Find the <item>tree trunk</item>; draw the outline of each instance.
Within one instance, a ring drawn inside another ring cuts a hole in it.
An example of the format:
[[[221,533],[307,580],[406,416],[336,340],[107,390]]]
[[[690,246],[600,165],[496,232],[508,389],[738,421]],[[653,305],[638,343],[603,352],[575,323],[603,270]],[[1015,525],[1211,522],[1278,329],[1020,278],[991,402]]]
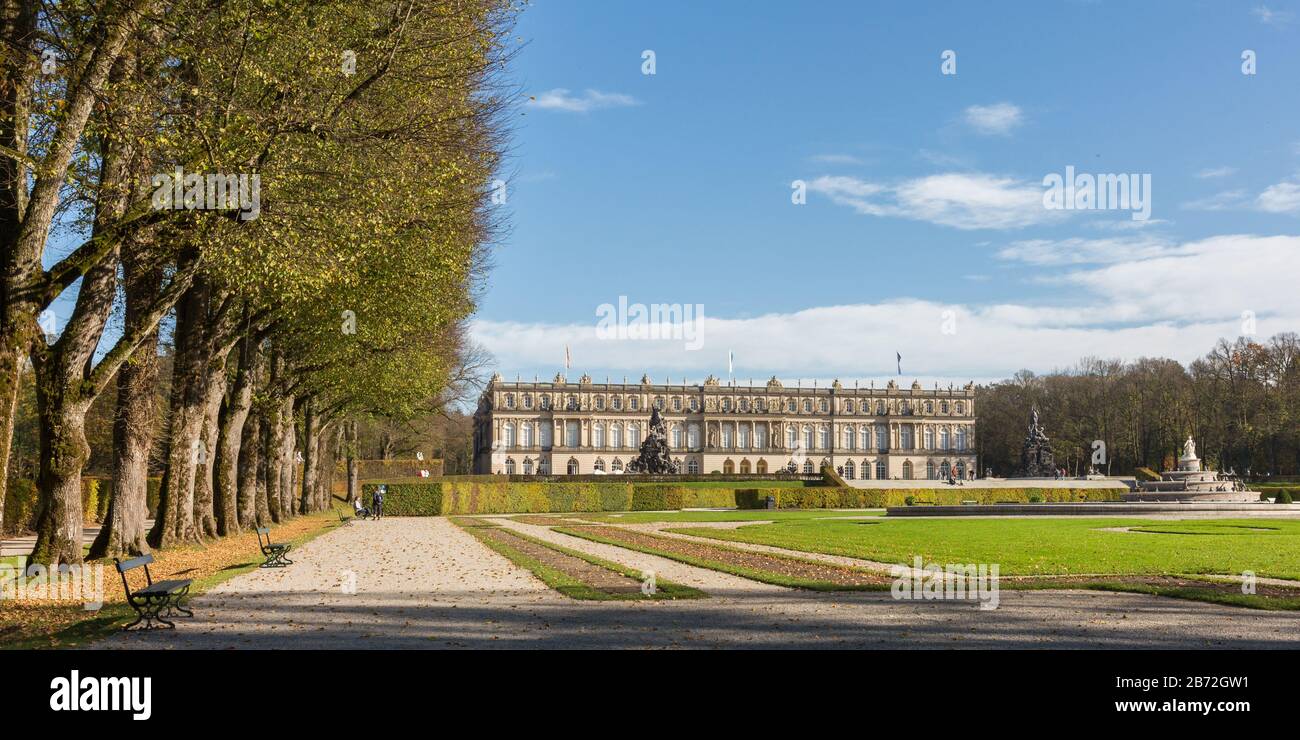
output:
[[[224,533],[219,530],[214,489],[214,475],[219,429],[219,412],[226,394],[225,357],[215,357],[210,362],[204,379],[205,395],[203,409],[203,422],[198,459],[195,466],[194,487],[194,522],[200,538],[214,538]]]
[[[304,419],[303,468],[300,505],[299,509],[300,513],[311,513],[317,510],[316,500],[319,460],[319,448],[320,430],[319,417],[316,411],[316,401],[309,397],[304,403]]]
[[[262,457],[260,419],[254,415],[244,426],[239,462],[238,481],[238,514],[241,527],[252,527],[267,521],[267,510],[264,504],[265,487],[263,478],[259,482],[259,471],[262,467]]]
[[[205,364],[207,306],[211,291],[206,280],[197,279],[179,303],[176,311],[175,346],[169,420],[167,459],[160,492],[159,509],[147,542],[154,548],[166,547],[185,542],[198,542],[198,534],[194,520],[194,485],[195,471],[200,452],[200,437],[205,419]]]
[[[91,452],[85,438],[84,418],[89,402],[70,402],[59,395],[59,390],[47,379],[42,378],[37,389],[40,424],[41,463],[39,476],[40,508],[36,528],[37,538],[30,560],[53,568],[63,564],[78,564],[82,562],[82,537],[84,522],[81,493],[81,471]]]
[[[345,423],[347,438],[346,444],[347,466],[347,499],[349,503],[358,499],[360,494],[359,483],[359,469],[357,456],[359,432],[357,420],[351,420]]]
[[[249,470],[248,461],[256,463],[256,450],[245,460],[240,450],[248,441],[246,426],[248,422],[254,385],[259,382],[260,350],[251,346],[252,339],[246,336],[241,345],[238,372],[231,392],[221,412],[220,436],[218,446],[217,494],[221,505],[219,515],[222,521],[223,534],[238,532],[253,522],[253,502],[246,499],[244,480],[246,472],[255,474],[255,468]]]
[[[125,364],[119,371],[117,381],[118,393],[113,432],[114,462],[110,502],[105,521],[88,555],[92,559],[141,555],[149,551],[146,537],[148,465],[156,414],[154,395],[158,374],[157,348],[158,336],[156,331],[138,348],[135,361]],[[128,301],[128,324],[131,309]]]
[[[281,498],[281,515],[291,519],[298,512],[295,506],[296,436],[295,403],[293,397],[284,397],[278,415],[280,424],[279,435],[280,439],[278,468],[279,478],[278,486]]]

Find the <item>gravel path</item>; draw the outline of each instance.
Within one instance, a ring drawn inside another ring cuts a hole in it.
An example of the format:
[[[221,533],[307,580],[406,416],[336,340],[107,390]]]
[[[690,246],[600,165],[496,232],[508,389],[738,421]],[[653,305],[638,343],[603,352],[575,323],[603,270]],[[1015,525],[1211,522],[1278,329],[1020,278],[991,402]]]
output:
[[[180,621],[176,631],[118,634],[97,644],[101,648],[321,648],[412,649],[436,648],[903,647],[1227,648],[1272,647],[1300,648],[1295,613],[1257,611],[1139,595],[1076,591],[1002,591],[998,610],[980,611],[970,602],[896,601],[887,593],[817,593],[789,590],[549,532],[545,528],[515,523],[510,527],[640,569],[653,569],[661,577],[705,589],[713,598],[684,601],[578,602],[557,594],[443,518],[393,518],[374,522],[358,522],[317,538],[294,552],[295,566],[240,575],[194,601],[196,619]],[[343,591],[351,575],[355,574],[355,594]]]

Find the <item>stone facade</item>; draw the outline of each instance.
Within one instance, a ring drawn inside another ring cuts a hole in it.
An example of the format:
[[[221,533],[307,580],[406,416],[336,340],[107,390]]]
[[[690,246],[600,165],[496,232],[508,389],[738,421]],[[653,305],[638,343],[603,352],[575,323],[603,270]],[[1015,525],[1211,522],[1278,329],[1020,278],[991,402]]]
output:
[[[729,386],[710,376],[702,385],[659,384],[644,376],[640,383],[594,383],[587,375],[573,383],[558,374],[552,382],[508,382],[496,374],[482,394],[475,416],[475,472],[501,474],[566,474],[621,473],[635,457],[648,430],[651,407],[658,407],[664,419],[671,454],[684,474],[773,473],[793,463],[800,472],[815,473],[827,462],[851,479],[917,479],[973,476],[977,468],[974,447],[974,387],[926,390],[916,383],[905,389],[892,382],[882,388],[845,388],[837,381],[829,388],[788,388],[774,378],[762,386]]]

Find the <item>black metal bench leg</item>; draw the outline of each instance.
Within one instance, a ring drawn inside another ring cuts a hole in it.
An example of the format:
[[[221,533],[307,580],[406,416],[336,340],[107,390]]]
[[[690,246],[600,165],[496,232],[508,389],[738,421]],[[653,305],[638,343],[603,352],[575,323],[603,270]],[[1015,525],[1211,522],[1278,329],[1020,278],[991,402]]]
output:
[[[183,600],[189,595],[189,586],[169,597],[167,608],[165,612],[166,616],[192,618],[194,613],[183,605]]]

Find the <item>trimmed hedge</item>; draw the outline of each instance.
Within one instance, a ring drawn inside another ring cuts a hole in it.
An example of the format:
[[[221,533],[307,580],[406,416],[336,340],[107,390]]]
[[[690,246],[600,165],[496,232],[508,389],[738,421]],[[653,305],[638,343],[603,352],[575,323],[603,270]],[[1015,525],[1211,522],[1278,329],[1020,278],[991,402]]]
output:
[[[385,497],[384,514],[399,516],[432,516],[437,515],[669,510],[689,508],[723,508],[764,509],[767,497],[774,497],[778,509],[855,508],[877,508],[908,505],[909,497],[915,504],[959,505],[965,499],[987,504],[1009,501],[1027,504],[1033,495],[1041,501],[1119,501],[1124,489],[1029,488],[861,489],[850,487],[807,487],[714,488],[616,482],[586,483],[514,483],[502,481],[446,480],[390,483]],[[368,504],[377,483],[362,484],[363,502]]]
[[[791,490],[787,489],[770,489],[759,493],[775,496],[777,509],[862,508],[877,508],[916,505],[959,505],[964,501],[975,501],[981,504],[993,504],[1003,502],[1029,503],[1032,497],[1043,502],[1122,501],[1122,493],[1128,489],[1110,488],[988,488],[862,489],[849,487]]]

